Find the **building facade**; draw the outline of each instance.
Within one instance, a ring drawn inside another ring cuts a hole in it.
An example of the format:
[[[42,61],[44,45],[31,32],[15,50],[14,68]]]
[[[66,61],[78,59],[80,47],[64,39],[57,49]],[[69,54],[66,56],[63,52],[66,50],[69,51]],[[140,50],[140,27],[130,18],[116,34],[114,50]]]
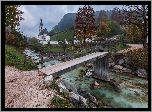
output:
[[[50,37],[46,28],[44,30],[43,27],[42,19],[40,19],[39,33],[38,38],[39,42],[44,45],[44,44],[48,44],[49,40],[50,42]]]

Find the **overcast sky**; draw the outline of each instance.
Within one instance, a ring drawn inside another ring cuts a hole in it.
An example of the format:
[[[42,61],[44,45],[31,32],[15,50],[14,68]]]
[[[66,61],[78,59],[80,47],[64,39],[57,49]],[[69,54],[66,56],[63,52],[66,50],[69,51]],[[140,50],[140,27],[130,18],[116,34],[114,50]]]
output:
[[[40,18],[44,19],[43,20],[43,23],[54,22],[56,23],[56,25],[59,23],[63,16],[67,13],[76,13],[79,7],[83,7],[83,5],[21,5],[21,7],[19,7],[19,11],[20,10],[24,12],[23,14],[23,18],[26,20],[22,20],[20,23],[20,31],[23,31],[23,34],[29,36],[35,36],[39,35],[35,32],[33,32],[30,30],[29,29],[33,27],[38,23],[40,22]],[[123,6],[119,5],[91,5],[91,6],[94,10],[95,11],[106,10],[104,11],[111,10],[116,7],[120,8]]]

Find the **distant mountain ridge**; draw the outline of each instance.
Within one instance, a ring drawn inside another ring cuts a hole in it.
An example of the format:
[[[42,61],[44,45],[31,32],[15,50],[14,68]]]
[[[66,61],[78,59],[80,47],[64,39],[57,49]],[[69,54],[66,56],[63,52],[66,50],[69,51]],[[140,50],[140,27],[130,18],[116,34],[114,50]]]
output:
[[[57,25],[55,22],[53,22],[43,23],[43,29],[46,28],[49,33],[52,29],[56,32],[58,32],[63,31],[68,29],[73,25],[75,25],[76,13],[67,13],[67,15],[66,13]],[[37,39],[39,32],[39,28],[40,22],[38,22],[35,26],[27,30],[34,33]],[[99,15],[100,11],[96,11],[95,14],[95,18],[97,21],[97,19]],[[110,16],[112,12],[112,10],[108,11],[106,11],[107,16],[110,17]]]
[[[73,25],[75,25],[76,13],[68,13],[66,14],[65,14],[61,20],[58,24],[59,25],[54,25],[56,26],[52,29],[56,32],[57,32],[65,30],[69,28]],[[105,11],[108,17],[110,17],[111,16],[112,10],[108,11]],[[96,21],[99,15],[100,11],[96,11],[95,14],[95,19]],[[97,21],[96,22],[97,24]]]

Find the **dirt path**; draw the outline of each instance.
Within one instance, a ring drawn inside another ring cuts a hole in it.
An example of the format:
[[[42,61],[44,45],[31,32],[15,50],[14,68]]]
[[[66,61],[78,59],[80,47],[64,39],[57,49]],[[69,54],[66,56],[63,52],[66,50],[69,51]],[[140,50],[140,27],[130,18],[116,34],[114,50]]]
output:
[[[16,67],[5,66],[5,108],[49,108],[49,103],[51,99],[55,94],[55,91],[51,89],[43,89],[39,87],[40,83],[43,79],[43,76],[38,75],[38,71],[21,71],[15,68]]]
[[[143,48],[143,45],[141,44],[126,44],[132,47],[131,48],[123,50],[118,51],[117,53],[125,53],[129,51],[130,50],[138,49],[139,48]]]

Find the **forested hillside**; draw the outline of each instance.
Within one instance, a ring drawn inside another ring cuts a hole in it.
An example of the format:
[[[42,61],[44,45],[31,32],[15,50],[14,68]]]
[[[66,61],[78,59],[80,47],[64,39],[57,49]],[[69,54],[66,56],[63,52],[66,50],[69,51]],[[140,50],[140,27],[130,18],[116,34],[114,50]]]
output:
[[[56,34],[52,36],[51,35],[51,40],[54,41],[58,41],[59,40],[63,41],[65,38],[68,42],[69,41],[73,40],[74,32],[74,30],[67,30]]]
[[[56,32],[63,31],[68,29],[69,28],[73,25],[75,25],[76,13],[69,13],[65,14],[61,20],[58,24],[59,25],[57,25],[52,29]],[[99,15],[100,11],[96,11],[95,14],[96,23],[97,23],[97,19]],[[108,17],[110,17],[112,12],[112,10],[108,11],[105,11]]]

